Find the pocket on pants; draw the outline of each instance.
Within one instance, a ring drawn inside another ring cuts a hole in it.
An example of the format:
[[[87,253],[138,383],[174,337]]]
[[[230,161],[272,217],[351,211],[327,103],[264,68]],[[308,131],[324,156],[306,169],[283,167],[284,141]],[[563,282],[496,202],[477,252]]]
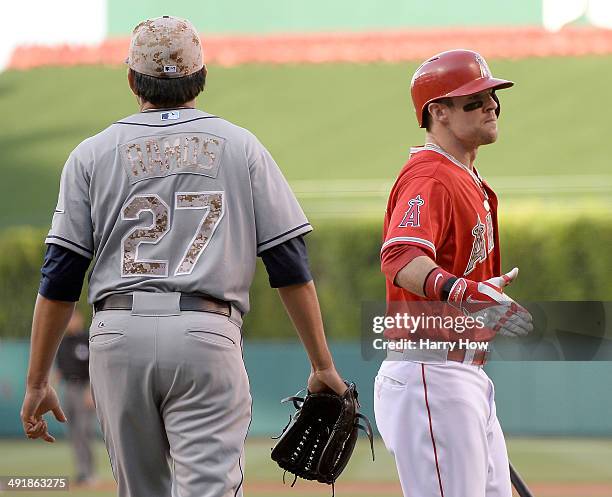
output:
[[[89,329],[89,342],[90,348],[98,348],[111,345],[118,342],[123,341],[126,337],[125,331],[129,326],[129,313],[121,311],[103,311],[95,314]]]
[[[98,331],[94,333],[90,334],[89,341],[90,346],[96,347],[103,346],[107,346],[120,341],[125,338],[125,334],[121,331],[117,330],[107,330],[103,331]]]
[[[406,383],[395,378],[381,374],[377,374],[375,381],[378,388],[384,388],[392,390],[402,390],[406,387]]]
[[[187,335],[192,338],[199,341],[228,348],[233,348],[237,345],[234,339],[220,331],[213,331],[198,329],[187,329]]]
[[[233,349],[241,347],[241,333],[240,328],[233,323],[225,316],[208,313],[197,313],[194,315],[190,316],[185,326],[185,333],[191,343],[197,341],[204,344],[217,346],[228,349]]]

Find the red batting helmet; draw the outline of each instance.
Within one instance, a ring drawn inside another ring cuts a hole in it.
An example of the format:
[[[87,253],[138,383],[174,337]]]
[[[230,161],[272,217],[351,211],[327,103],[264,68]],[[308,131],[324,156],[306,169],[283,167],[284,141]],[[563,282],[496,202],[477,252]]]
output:
[[[419,126],[424,127],[424,117],[428,104],[441,98],[450,97],[466,96],[490,89],[502,89],[511,87],[515,84],[510,81],[494,78],[483,57],[474,51],[459,49],[439,53],[427,60],[416,70],[411,83],[411,94]]]

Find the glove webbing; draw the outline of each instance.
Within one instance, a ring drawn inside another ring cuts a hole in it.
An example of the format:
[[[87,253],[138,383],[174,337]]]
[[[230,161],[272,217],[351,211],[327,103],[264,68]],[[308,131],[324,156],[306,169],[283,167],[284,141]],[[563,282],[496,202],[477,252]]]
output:
[[[357,413],[356,418],[365,422],[365,426],[356,421],[356,427],[364,432],[367,436],[370,444],[373,461],[375,461],[375,455],[373,445],[373,431],[368,417],[361,413]],[[281,400],[281,404],[283,403],[292,402],[296,410],[301,409],[305,399],[296,395],[285,398]],[[292,415],[289,415],[289,421],[278,436],[271,438],[276,439],[281,437],[284,433],[290,424],[292,419]],[[355,399],[359,407],[360,405],[356,394]]]
[[[364,414],[358,413],[355,416],[359,419],[365,421],[365,426],[358,422],[356,422],[357,428],[363,431],[367,436],[369,440],[370,444],[373,461],[375,461],[375,457],[373,443],[373,433],[370,421]]]

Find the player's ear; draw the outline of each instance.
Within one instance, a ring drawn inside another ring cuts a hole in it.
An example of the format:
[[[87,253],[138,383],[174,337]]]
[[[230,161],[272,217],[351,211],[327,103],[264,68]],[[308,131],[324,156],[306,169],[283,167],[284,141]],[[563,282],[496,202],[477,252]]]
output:
[[[135,90],[134,75],[133,71],[129,67],[127,71],[127,76],[128,84],[133,94],[137,96],[137,94]]]
[[[430,122],[435,122],[437,121],[445,124],[448,123],[448,116],[449,110],[448,106],[447,106],[442,103],[437,102],[433,102],[428,105],[427,110],[430,116]]]

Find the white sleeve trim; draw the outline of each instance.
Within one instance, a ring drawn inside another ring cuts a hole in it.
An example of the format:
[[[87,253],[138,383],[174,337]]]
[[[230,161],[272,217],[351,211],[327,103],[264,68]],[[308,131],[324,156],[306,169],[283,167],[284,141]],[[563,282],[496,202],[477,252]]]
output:
[[[65,238],[60,237],[53,235],[48,235],[45,240],[45,244],[52,244],[64,247],[86,258],[91,260],[93,257],[93,253],[84,247],[69,240]]]
[[[267,250],[288,240],[312,231],[312,226],[306,222],[305,224],[301,225],[290,230],[282,234],[276,236],[268,240],[258,244],[257,249],[257,255],[260,255],[263,251]]]
[[[399,243],[407,243],[421,245],[426,247],[433,251],[434,257],[436,257],[436,249],[434,244],[428,240],[415,237],[394,237],[384,242],[381,248],[381,254],[385,248],[392,244]]]

